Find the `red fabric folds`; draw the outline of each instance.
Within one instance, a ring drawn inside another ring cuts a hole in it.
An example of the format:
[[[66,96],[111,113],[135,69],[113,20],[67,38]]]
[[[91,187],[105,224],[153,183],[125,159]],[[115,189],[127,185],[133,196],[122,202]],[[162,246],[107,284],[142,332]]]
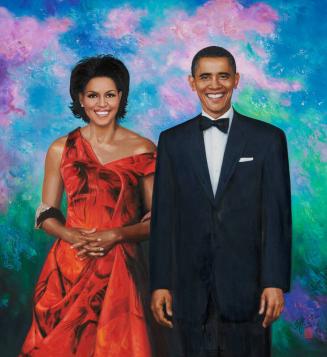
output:
[[[21,356],[62,357],[74,356],[83,357],[122,357],[126,356],[141,357],[151,357],[151,350],[142,297],[142,287],[138,286],[133,273],[141,263],[139,257],[138,245],[126,243],[117,245],[104,257],[80,261],[68,243],[57,239],[48,255],[35,290],[32,326],[29,331],[22,349]],[[61,164],[61,171],[66,191],[68,203],[66,226],[70,227],[93,228],[103,230],[133,224],[140,221],[144,215],[138,185],[141,176],[153,174],[155,169],[155,153],[146,153],[127,157],[102,165],[97,159],[90,145],[82,136],[80,130],[76,129],[68,137]]]

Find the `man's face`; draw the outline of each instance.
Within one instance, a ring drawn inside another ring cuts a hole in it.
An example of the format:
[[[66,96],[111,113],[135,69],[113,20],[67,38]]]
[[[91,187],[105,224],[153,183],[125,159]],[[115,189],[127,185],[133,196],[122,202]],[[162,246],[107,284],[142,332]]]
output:
[[[225,113],[230,108],[233,91],[237,87],[239,80],[239,74],[234,72],[227,58],[225,57],[204,57],[198,61],[194,77],[190,75],[188,80],[193,91],[196,91],[200,99],[203,110],[212,117],[217,118]]]

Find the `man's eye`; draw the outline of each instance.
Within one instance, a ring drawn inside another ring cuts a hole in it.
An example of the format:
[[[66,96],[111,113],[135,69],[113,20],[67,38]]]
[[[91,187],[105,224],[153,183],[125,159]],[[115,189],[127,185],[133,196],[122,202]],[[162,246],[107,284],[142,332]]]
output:
[[[204,75],[200,77],[200,79],[205,80],[209,79],[209,77],[210,76]]]
[[[220,79],[225,80],[229,78],[229,76],[227,75],[222,75],[221,74]]]

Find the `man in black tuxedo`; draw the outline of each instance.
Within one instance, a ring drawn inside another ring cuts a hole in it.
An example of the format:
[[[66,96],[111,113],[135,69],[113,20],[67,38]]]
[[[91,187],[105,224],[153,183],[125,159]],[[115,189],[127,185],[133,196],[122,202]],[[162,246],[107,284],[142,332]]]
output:
[[[240,77],[236,70],[235,60],[231,53],[220,47],[212,46],[203,49],[197,53],[192,62],[192,73],[189,77],[190,86],[197,93],[202,105],[202,115],[162,132],[159,139],[157,169],[155,177],[150,242],[150,280],[152,292],[152,311],[157,321],[161,324],[172,328],[173,342],[170,357],[194,357],[207,356],[240,357],[270,357],[270,324],[280,316],[284,305],[283,292],[289,291],[290,277],[291,228],[290,182],[286,140],[283,131],[272,125],[244,116],[232,108],[231,99]]]

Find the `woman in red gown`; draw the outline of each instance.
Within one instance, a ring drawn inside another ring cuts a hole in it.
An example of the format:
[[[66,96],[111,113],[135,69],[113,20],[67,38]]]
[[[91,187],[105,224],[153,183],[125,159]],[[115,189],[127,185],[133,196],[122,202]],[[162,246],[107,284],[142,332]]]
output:
[[[141,258],[139,242],[147,238],[149,231],[149,217],[155,161],[155,147],[152,142],[119,125],[117,121],[125,115],[129,85],[129,74],[122,62],[110,56],[98,56],[82,60],[72,71],[70,89],[72,100],[71,108],[75,116],[80,117],[88,123],[85,127],[76,129],[64,137],[58,139],[49,148],[45,163],[45,172],[42,195],[42,203],[37,212],[37,224],[57,239],[48,255],[35,289],[32,325],[22,348],[21,356],[62,357],[74,356],[83,357],[149,357],[153,355],[146,310],[146,296],[145,287],[146,273]],[[66,193],[68,204],[66,221],[59,210],[63,189]]]

